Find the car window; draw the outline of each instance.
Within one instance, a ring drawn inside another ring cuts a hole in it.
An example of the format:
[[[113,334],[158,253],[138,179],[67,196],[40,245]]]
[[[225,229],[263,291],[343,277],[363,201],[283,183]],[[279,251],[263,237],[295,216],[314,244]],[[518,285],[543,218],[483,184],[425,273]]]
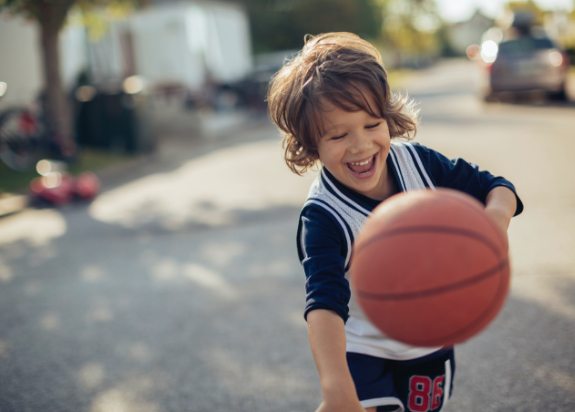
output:
[[[516,39],[503,42],[499,44],[499,54],[511,55],[529,53],[538,50],[550,49],[555,47],[552,41],[548,38],[541,38],[523,37],[525,38]]]

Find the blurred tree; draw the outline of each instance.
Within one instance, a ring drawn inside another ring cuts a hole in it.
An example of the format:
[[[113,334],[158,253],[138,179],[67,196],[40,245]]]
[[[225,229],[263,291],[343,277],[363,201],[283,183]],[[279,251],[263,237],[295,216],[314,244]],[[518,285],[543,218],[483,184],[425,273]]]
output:
[[[571,64],[575,66],[575,0],[573,1],[574,5],[572,10],[566,16],[566,20],[564,32],[561,36],[560,40],[565,47],[567,48],[571,58]]]
[[[519,28],[523,28],[523,26],[539,26],[543,25],[545,13],[546,12],[532,0],[509,0],[504,7],[511,17],[510,18],[509,24],[518,26]]]
[[[380,41],[383,47],[391,52],[394,57],[395,64],[401,64],[406,56],[416,56],[423,57],[436,55],[440,52],[441,44],[439,29],[442,23],[437,11],[437,6],[435,0],[377,0],[382,14],[382,28]]]
[[[72,157],[75,153],[75,141],[73,132],[71,112],[61,78],[60,65],[59,34],[65,23],[71,9],[75,6],[81,7],[85,11],[94,8],[121,6],[134,7],[143,0],[0,0],[0,10],[32,20],[37,24],[42,65],[45,117],[50,134],[62,151],[64,157]]]
[[[256,53],[288,49],[297,49],[301,47],[304,35],[309,33],[314,34],[330,31],[351,31],[368,38],[377,38],[381,27],[381,14],[375,0],[357,0],[353,1],[345,0],[232,0],[238,3],[243,4],[249,14],[254,49]]]

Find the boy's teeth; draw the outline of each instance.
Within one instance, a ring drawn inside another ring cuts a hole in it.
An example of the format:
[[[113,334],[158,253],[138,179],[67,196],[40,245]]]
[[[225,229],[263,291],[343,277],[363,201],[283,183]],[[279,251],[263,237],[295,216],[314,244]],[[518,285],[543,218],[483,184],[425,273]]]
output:
[[[369,164],[369,162],[372,160],[370,159],[360,162],[351,162],[352,165],[357,166],[361,166]]]
[[[373,163],[374,159],[373,157],[370,158],[362,161],[350,162],[349,161],[348,166],[353,172],[358,173],[363,173],[368,171],[373,167]]]

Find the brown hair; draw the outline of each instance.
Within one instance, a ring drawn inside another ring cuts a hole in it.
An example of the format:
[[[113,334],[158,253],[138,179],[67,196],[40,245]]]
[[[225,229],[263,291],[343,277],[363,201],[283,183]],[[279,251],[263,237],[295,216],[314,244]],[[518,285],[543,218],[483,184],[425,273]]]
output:
[[[346,111],[365,111],[372,116],[387,120],[391,137],[400,137],[411,138],[415,134],[417,122],[417,113],[412,102],[406,97],[391,93],[380,53],[373,45],[353,33],[337,32],[305,37],[303,49],[283,66],[274,76],[270,83],[267,96],[269,116],[282,132],[285,152],[284,157],[289,168],[297,174],[302,174],[318,161],[317,141],[323,133],[321,119],[322,102],[329,102]],[[376,106],[370,105],[370,99]]]

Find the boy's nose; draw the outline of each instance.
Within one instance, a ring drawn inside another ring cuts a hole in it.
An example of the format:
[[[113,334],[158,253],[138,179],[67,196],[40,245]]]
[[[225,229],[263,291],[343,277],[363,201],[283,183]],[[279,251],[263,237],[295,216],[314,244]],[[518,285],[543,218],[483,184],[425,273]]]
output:
[[[361,153],[361,152],[371,148],[372,144],[371,140],[365,136],[361,133],[357,133],[352,135],[352,138],[350,150],[353,153]]]

